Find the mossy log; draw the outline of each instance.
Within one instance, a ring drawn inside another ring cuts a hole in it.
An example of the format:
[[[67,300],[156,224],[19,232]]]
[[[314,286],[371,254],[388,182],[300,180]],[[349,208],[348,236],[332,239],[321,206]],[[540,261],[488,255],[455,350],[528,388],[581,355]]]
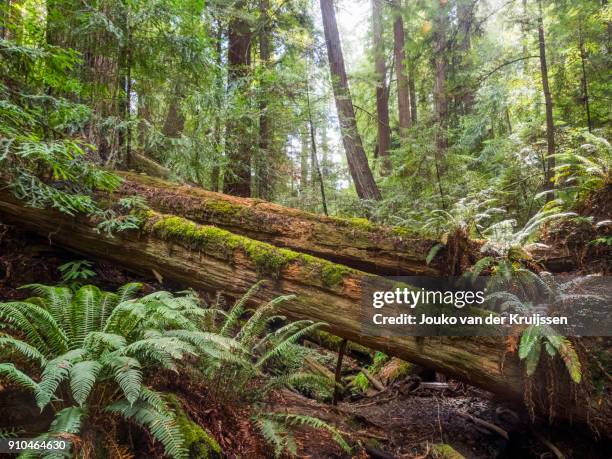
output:
[[[498,394],[507,399],[521,400],[524,392],[523,369],[515,353],[507,353],[505,339],[492,337],[468,338],[438,337],[427,338],[370,336],[362,334],[361,315],[361,290],[363,283],[376,276],[325,260],[240,236],[212,226],[198,225],[184,218],[150,211],[143,215],[141,231],[122,232],[111,237],[96,231],[95,223],[85,217],[71,217],[51,209],[28,208],[5,191],[0,193],[0,217],[2,221],[40,234],[52,243],[90,258],[107,260],[138,274],[150,277],[152,270],[185,287],[223,292],[239,297],[259,279],[269,278],[268,286],[257,293],[256,300],[263,302],[280,295],[295,294],[295,300],[282,303],[280,312],[293,319],[307,319],[326,322],[331,333],[380,351],[437,371]],[[604,409],[605,424],[610,427],[609,403],[601,398],[563,403],[556,410],[557,418],[571,418],[575,421],[586,422],[588,416],[594,417],[587,408]]]
[[[137,195],[146,197],[149,206],[158,211],[185,217],[197,223],[213,225],[250,238],[315,256],[380,275],[438,275],[444,273],[452,273],[455,267],[465,264],[465,258],[471,258],[481,245],[477,241],[462,246],[467,250],[450,254],[442,248],[428,264],[426,260],[431,249],[440,241],[429,239],[407,228],[382,226],[360,218],[347,219],[328,217],[255,199],[237,197],[208,191],[198,187],[177,184],[135,173],[122,173],[125,180],[118,194],[122,196]]]

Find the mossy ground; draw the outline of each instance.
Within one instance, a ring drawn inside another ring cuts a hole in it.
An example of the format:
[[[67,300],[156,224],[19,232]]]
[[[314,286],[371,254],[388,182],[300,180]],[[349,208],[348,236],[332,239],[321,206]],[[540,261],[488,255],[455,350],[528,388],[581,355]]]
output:
[[[434,444],[431,448],[431,452],[434,458],[441,459],[465,459],[463,455],[458,452],[451,446],[447,444]]]

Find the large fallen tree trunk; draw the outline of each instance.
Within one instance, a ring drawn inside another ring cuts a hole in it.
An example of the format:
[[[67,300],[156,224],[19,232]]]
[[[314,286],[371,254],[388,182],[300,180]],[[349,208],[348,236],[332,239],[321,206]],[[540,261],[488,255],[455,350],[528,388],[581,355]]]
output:
[[[182,216],[199,223],[213,225],[250,238],[309,254],[379,275],[391,275],[398,276],[451,274],[472,263],[478,253],[480,243],[459,239],[450,241],[446,246],[453,249],[440,249],[428,264],[427,258],[432,248],[438,243],[406,228],[376,225],[365,219],[344,219],[324,216],[282,206],[257,199],[243,198],[212,192],[196,187],[171,183],[160,179],[133,173],[122,173],[125,180],[118,194],[122,196],[137,195],[146,197],[149,206],[158,211]]]
[[[96,231],[94,223],[83,217],[73,218],[53,210],[28,208],[6,192],[0,192],[0,216],[5,223],[13,223],[42,235],[54,243],[88,257],[109,260],[136,273],[150,276],[152,270],[186,287],[222,291],[234,296],[241,295],[262,276],[270,280],[268,287],[258,293],[257,300],[265,301],[282,294],[296,294],[296,299],[282,304],[281,312],[293,319],[307,319],[326,322],[332,333],[364,345],[444,373],[458,379],[494,392],[507,399],[520,400],[525,392],[522,367],[514,352],[508,352],[503,338],[458,338],[444,337],[428,338],[367,336],[362,334],[361,287],[375,276],[324,260],[243,237],[212,226],[198,225],[182,217],[164,215],[150,211],[144,216],[141,230],[109,237]],[[609,400],[565,397],[556,404],[557,417],[611,426]]]

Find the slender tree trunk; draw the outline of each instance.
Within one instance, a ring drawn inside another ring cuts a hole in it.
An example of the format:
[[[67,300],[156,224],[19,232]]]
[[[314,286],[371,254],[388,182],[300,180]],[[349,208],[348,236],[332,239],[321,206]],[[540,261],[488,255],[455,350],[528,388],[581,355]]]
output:
[[[260,83],[259,118],[259,141],[255,167],[255,177],[257,185],[257,197],[267,200],[271,200],[273,187],[271,170],[273,166],[270,149],[271,145],[272,129],[271,122],[268,112],[268,106],[267,99],[269,96],[265,76]],[[271,32],[270,21],[268,15],[268,11],[270,7],[269,0],[261,0],[259,4],[261,23],[259,38],[260,56],[261,64],[265,72],[268,69],[271,55]]]
[[[554,187],[552,180],[554,172],[555,162],[554,156],[555,152],[553,105],[548,76],[548,70],[546,56],[546,51],[545,34],[543,22],[543,17],[542,0],[537,0],[538,8],[538,28],[539,46],[540,66],[543,92],[545,101],[546,123],[547,149],[547,164],[545,176],[545,189],[553,191]],[[547,201],[554,199],[554,193],[550,192],[547,196]]]
[[[523,71],[525,74],[527,71],[529,61],[526,57],[529,55],[528,52],[527,42],[528,38],[528,23],[529,19],[528,8],[527,0],[522,0],[522,10],[521,27],[522,43],[523,41],[522,50],[522,55],[526,58],[522,61]]]
[[[313,176],[312,180],[314,188],[314,172],[316,171],[319,183],[323,210],[325,215],[328,215],[328,210],[323,175],[318,160],[315,128],[314,126],[310,101],[310,84],[307,80],[306,88],[307,106],[310,136],[312,155],[312,166]],[[326,162],[327,138],[325,125],[324,123],[323,136],[324,160]]]
[[[389,157],[390,141],[389,113],[388,100],[388,90],[386,82],[386,66],[384,49],[383,28],[383,9],[382,0],[371,0],[372,10],[373,40],[373,51],[375,63],[376,83],[377,128],[377,133],[378,151],[381,158],[381,171],[382,175],[388,175],[391,170],[391,165]]]
[[[221,117],[221,110],[225,102],[225,89],[224,80],[220,73],[222,62],[222,42],[224,32],[222,22],[218,17],[216,21],[215,41],[216,61],[217,67],[215,79],[216,84],[217,98],[219,110],[215,117],[213,131],[215,153],[214,162],[211,171],[211,189],[214,191],[220,191],[221,187],[220,181],[221,179],[221,172],[220,168],[222,145],[223,140],[222,136]]]
[[[418,122],[417,113],[417,98],[414,77],[414,70],[409,73],[408,85],[409,83],[410,105],[411,121],[414,126]]]
[[[460,101],[463,114],[468,114],[472,112],[475,98],[474,93],[474,89],[470,83],[471,79],[470,69],[471,71],[470,58],[472,25],[474,18],[474,11],[476,3],[471,0],[460,0],[458,4],[458,25],[460,37],[459,38],[459,54],[461,75],[463,80],[468,83],[463,86],[463,93],[460,97]]]
[[[401,1],[397,0],[394,5],[395,12],[394,29],[394,54],[397,83],[397,90],[399,125],[400,136],[403,140],[406,136],[407,130],[412,124],[411,113],[411,104],[409,82],[408,76],[406,70],[405,45],[405,35],[404,26],[401,9]]]
[[[250,137],[249,126],[250,121],[246,116],[239,119],[229,119],[226,125],[226,152],[228,159],[228,164],[224,174],[224,193],[247,197],[251,195],[251,153],[252,141]],[[249,74],[251,45],[251,25],[241,14],[246,10],[246,2],[242,0],[232,7],[238,12],[231,18],[228,31],[228,75],[229,83],[242,97],[246,87],[245,80]],[[244,103],[248,102],[247,97],[244,97]]]
[[[320,0],[329,63],[334,97],[339,119],[342,138],[350,173],[355,185],[358,196],[363,199],[381,200],[381,196],[368,162],[356,124],[354,108],[352,103],[337,24],[332,0]]]
[[[582,78],[582,83],[583,99],[587,120],[587,124],[589,132],[592,132],[592,123],[590,109],[590,105],[588,85],[588,81],[586,71],[586,56],[583,39],[582,31],[579,32],[580,35],[579,39],[580,41],[579,46],[581,62]]]
[[[443,155],[446,151],[448,144],[446,134],[446,130],[448,114],[447,79],[447,55],[446,57],[447,45],[448,13],[446,6],[446,2],[439,0],[439,4],[434,21],[434,54],[433,58],[434,68],[434,97],[435,119],[437,127],[436,138],[437,153]]]
[[[306,126],[302,126],[300,130],[301,151],[300,152],[300,192],[303,193],[308,186],[309,164],[310,155],[309,152],[309,136],[307,131]]]
[[[0,38],[7,39],[9,21],[11,16],[9,15],[11,6],[11,0],[0,0]]]
[[[327,123],[323,122],[321,129],[321,150],[322,154],[321,159],[321,170],[323,175],[327,177],[330,173],[329,162],[329,146],[327,132]]]

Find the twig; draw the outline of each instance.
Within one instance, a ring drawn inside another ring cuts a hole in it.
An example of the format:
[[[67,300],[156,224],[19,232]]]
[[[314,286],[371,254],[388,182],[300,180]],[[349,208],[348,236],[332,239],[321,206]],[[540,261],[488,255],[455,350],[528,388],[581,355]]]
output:
[[[368,380],[374,387],[376,389],[379,391],[383,391],[385,390],[385,386],[378,380],[372,375],[371,375],[367,369],[363,368],[361,370],[364,375]]]
[[[335,373],[335,384],[332,404],[336,406],[340,395],[340,380],[341,376],[342,362],[346,348],[347,344],[347,339],[343,339],[340,345]]]
[[[552,451],[557,458],[558,459],[565,459],[564,455],[553,443],[548,440],[543,436],[537,432],[534,432],[535,436],[545,445]]]
[[[457,414],[462,417],[466,418],[477,424],[487,428],[492,431],[498,434],[505,439],[509,441],[509,436],[507,431],[496,425],[482,419],[476,417],[465,412],[457,411]]]

